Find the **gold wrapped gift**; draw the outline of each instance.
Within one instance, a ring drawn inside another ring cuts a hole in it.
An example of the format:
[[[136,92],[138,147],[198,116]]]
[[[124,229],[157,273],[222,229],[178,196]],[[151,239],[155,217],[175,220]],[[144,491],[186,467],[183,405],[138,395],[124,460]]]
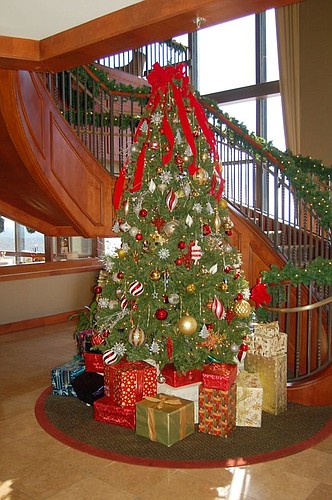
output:
[[[136,403],[136,434],[149,438],[152,441],[156,441],[169,447],[175,443],[194,433],[194,403],[188,400],[164,394],[158,394],[157,396],[147,397]]]
[[[284,333],[279,331],[279,324],[276,320],[275,322],[256,324],[254,331],[254,336],[248,339],[249,353],[259,355],[266,357],[269,357],[287,353],[287,335]]]
[[[246,371],[258,374],[263,388],[263,411],[276,415],[283,412],[287,409],[287,358],[286,354],[270,357],[266,357],[249,353],[248,353],[244,361],[244,367]]]
[[[237,377],[236,418],[236,426],[257,427],[261,427],[263,399],[263,389],[258,374],[241,371]]]

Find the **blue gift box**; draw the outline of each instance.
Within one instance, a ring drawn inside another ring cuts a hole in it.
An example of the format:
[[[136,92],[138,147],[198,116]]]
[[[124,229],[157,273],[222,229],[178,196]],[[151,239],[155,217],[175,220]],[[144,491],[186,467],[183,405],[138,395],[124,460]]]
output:
[[[76,393],[72,385],[72,380],[74,379],[85,371],[85,365],[83,359],[73,359],[64,364],[54,368],[51,371],[51,376],[52,394],[55,395],[77,397]]]

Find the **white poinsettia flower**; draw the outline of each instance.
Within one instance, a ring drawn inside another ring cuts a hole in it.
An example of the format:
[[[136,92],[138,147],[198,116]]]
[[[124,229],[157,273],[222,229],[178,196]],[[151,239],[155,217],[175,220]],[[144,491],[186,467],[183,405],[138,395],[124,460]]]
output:
[[[104,309],[108,307],[109,305],[109,300],[106,298],[101,298],[98,300],[98,304],[101,309]]]
[[[116,342],[112,348],[113,352],[119,355],[119,356],[123,356],[126,352],[126,348],[123,342]]]
[[[165,171],[161,173],[159,177],[160,177],[161,182],[164,184],[169,184],[173,178],[173,176],[170,171]]]
[[[160,125],[162,122],[163,118],[163,114],[160,112],[158,111],[153,114],[152,114],[151,118],[151,122],[156,125]]]
[[[159,258],[160,257],[162,259],[167,259],[170,255],[170,251],[168,249],[164,248],[163,248],[158,251]]]
[[[193,210],[198,213],[201,213],[203,209],[202,205],[200,204],[202,203],[195,203],[193,206]]]

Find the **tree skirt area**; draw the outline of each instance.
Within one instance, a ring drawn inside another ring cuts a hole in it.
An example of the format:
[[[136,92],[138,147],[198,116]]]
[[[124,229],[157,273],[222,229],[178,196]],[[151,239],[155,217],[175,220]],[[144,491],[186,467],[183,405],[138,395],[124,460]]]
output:
[[[93,408],[75,397],[53,396],[49,387],[41,394],[36,403],[35,410],[36,418],[43,429],[58,440],[69,446],[86,453],[112,460],[139,465],[158,467],[191,468],[206,468],[240,466],[272,460],[300,452],[318,443],[332,432],[332,406],[316,407],[308,407],[293,403],[288,403],[288,410],[276,416],[263,412],[261,428],[236,427],[228,438],[219,437],[197,432],[168,447],[137,435],[133,430],[97,421],[93,417]]]

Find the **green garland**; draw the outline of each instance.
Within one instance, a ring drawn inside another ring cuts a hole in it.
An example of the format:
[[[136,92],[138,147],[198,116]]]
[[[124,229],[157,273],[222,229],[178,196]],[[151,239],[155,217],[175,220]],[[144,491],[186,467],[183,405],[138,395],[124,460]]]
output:
[[[215,110],[216,114],[221,113],[230,121],[240,129],[241,133],[234,131],[230,131],[230,139],[235,141],[249,151],[254,158],[258,158],[265,153],[269,153],[276,158],[280,164],[282,172],[289,181],[294,191],[294,196],[298,199],[305,201],[320,218],[320,222],[323,228],[328,229],[331,227],[332,217],[332,202],[328,183],[332,181],[332,167],[325,167],[321,161],[314,160],[310,157],[304,157],[299,155],[295,156],[290,151],[282,152],[264,139],[260,138],[249,132],[244,125],[220,110],[215,102],[205,98],[199,98],[202,103],[206,102],[211,107]],[[248,137],[255,140],[263,148],[260,150],[256,147],[246,138]],[[222,121],[218,120],[219,127],[223,124]],[[323,184],[318,184],[318,180]]]
[[[309,285],[314,282],[315,282],[317,286],[328,286],[332,285],[332,260],[324,259],[318,256],[316,259],[309,263],[303,268],[296,267],[293,263],[289,262],[281,269],[274,265],[272,265],[270,271],[261,271],[262,281],[267,284],[280,285],[289,280],[294,286],[301,285]]]

